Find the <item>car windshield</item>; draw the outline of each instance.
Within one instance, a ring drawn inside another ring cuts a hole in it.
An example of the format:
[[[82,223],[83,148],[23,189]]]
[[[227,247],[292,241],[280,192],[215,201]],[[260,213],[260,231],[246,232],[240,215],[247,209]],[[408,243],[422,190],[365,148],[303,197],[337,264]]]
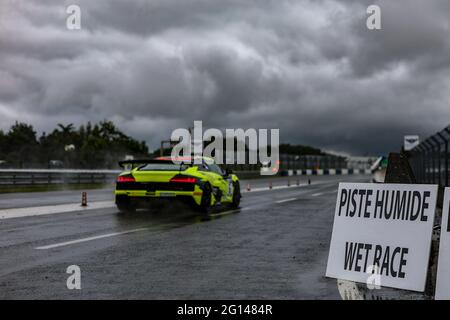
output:
[[[143,166],[138,169],[140,171],[183,171],[187,169],[189,167],[186,165],[182,165],[170,163],[151,163]]]

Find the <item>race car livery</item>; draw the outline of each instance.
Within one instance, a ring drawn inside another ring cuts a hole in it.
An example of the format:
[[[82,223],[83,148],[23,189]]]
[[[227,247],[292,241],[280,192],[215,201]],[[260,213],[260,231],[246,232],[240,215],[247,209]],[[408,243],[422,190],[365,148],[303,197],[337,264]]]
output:
[[[228,205],[235,209],[239,207],[241,197],[239,181],[238,177],[229,170],[223,170],[216,164],[212,158],[198,157],[194,164],[194,157],[172,159],[168,156],[149,160],[136,160],[122,161],[118,163],[126,170],[117,177],[115,193],[115,201],[119,210],[123,212],[130,212],[142,207],[148,208],[154,206],[169,204],[173,201],[181,201],[192,205],[203,212],[208,212],[212,207],[220,205]]]

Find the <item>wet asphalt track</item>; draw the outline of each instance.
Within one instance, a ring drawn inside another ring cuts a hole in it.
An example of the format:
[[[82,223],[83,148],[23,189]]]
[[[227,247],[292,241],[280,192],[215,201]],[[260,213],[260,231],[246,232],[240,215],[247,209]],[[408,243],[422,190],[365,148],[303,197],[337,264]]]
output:
[[[356,176],[312,177],[312,185],[276,190],[244,192],[240,211],[216,214],[211,220],[204,221],[197,214],[176,207],[167,212],[140,212],[124,215],[113,208],[0,220],[0,299],[295,299],[340,299],[336,280],[324,278],[332,226],[338,181],[369,182],[370,176]],[[79,200],[79,190],[38,194],[0,195],[0,208],[68,203]],[[81,267],[81,290],[68,290],[66,268],[74,264]],[[111,190],[89,191],[90,200],[112,200]],[[267,180],[252,181],[252,189],[268,186]],[[287,178],[274,179],[274,186],[286,184]],[[243,181],[240,188],[245,189],[248,183]],[[301,183],[305,183],[305,177],[300,177]]]

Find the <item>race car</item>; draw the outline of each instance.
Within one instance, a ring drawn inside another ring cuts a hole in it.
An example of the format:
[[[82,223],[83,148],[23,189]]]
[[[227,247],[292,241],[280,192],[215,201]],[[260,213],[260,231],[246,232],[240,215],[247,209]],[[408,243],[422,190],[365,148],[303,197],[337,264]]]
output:
[[[221,205],[227,205],[234,209],[239,207],[241,196],[239,178],[228,169],[224,170],[214,162],[214,159],[206,157],[196,157],[199,164],[195,164],[194,157],[188,157],[173,159],[169,157],[160,157],[149,160],[128,160],[119,162],[119,165],[126,170],[117,177],[115,193],[115,202],[120,212],[133,212],[138,208],[149,208],[167,205],[174,201],[180,201],[191,205],[196,209],[206,214],[210,212],[211,208]]]

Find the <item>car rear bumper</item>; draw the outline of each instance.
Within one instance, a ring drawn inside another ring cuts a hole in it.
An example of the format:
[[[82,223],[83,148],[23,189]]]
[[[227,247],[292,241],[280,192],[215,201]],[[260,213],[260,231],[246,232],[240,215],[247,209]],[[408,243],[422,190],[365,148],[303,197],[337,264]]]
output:
[[[116,190],[115,194],[116,204],[125,203],[130,203],[137,207],[146,206],[154,204],[169,204],[172,202],[178,202],[191,203],[195,204],[200,205],[202,196],[202,191],[166,191],[160,190],[162,191],[128,190]]]

